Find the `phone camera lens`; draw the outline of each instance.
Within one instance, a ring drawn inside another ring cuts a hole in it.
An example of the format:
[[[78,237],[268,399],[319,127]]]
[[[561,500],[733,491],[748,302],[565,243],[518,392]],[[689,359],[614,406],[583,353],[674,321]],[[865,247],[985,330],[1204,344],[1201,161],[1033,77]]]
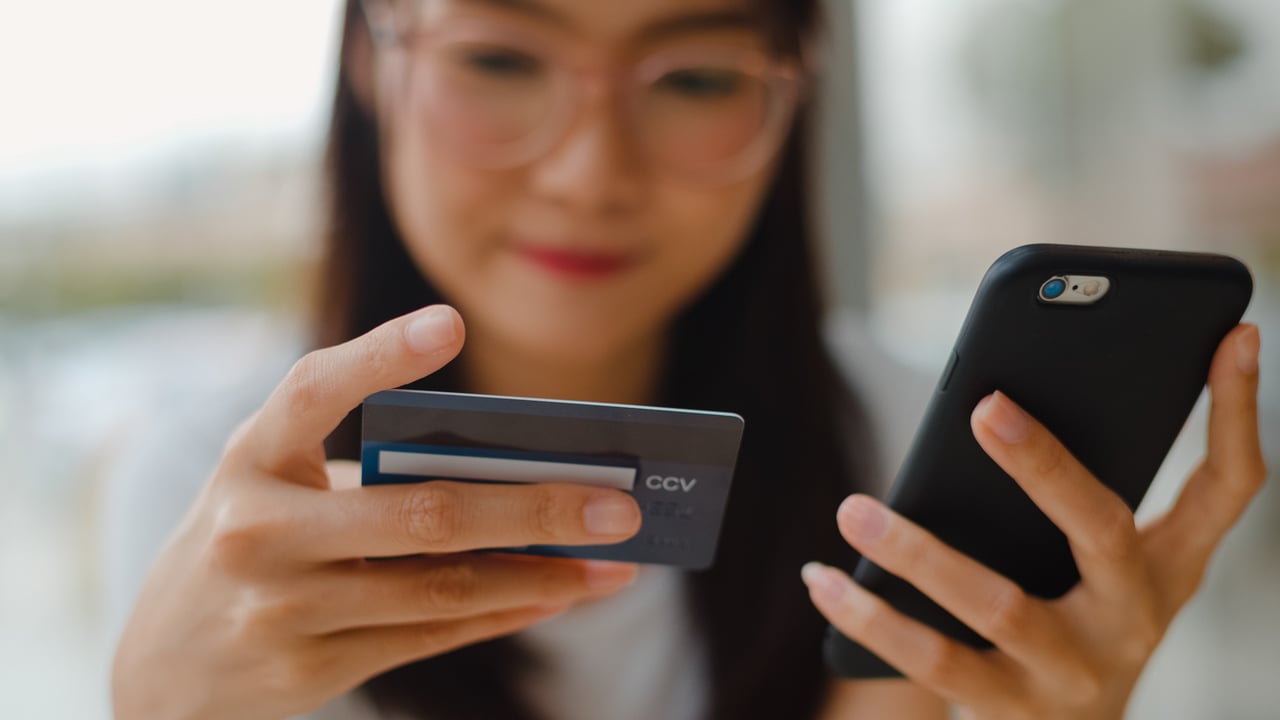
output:
[[[1046,300],[1054,300],[1062,296],[1065,292],[1068,284],[1064,278],[1056,277],[1047,281],[1042,287],[1040,293],[1042,298]]]

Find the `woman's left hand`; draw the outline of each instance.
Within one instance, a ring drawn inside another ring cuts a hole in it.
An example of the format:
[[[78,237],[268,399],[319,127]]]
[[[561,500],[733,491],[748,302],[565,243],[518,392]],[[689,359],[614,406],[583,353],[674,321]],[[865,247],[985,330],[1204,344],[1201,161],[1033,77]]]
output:
[[[1243,324],[1226,337],[1216,353],[1208,379],[1211,396],[1207,455],[1191,475],[1173,509],[1140,529],[1124,501],[1093,477],[1047,430],[999,392],[983,400],[973,414],[972,425],[977,441],[1066,535],[1081,574],[1081,582],[1063,597],[1048,601],[1028,596],[1019,586],[946,545],[926,531],[867,496],[854,495],[838,511],[839,530],[865,557],[913,584],[996,646],[983,652],[953,640],[901,614],[834,568],[810,563],[803,574],[815,606],[841,631],[880,656],[914,681],[965,709],[967,718],[1121,718],[1139,675],[1175,616],[1199,586],[1211,554],[1262,485],[1266,473],[1257,425],[1258,330]]]

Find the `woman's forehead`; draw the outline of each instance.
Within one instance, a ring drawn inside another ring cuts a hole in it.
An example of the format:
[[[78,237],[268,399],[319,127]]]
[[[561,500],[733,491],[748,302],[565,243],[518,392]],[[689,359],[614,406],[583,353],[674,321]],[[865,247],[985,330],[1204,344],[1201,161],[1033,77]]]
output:
[[[523,18],[592,40],[634,43],[658,42],[684,35],[730,30],[756,31],[761,27],[761,18],[753,11],[756,4],[743,0],[442,0],[447,5],[481,8]]]

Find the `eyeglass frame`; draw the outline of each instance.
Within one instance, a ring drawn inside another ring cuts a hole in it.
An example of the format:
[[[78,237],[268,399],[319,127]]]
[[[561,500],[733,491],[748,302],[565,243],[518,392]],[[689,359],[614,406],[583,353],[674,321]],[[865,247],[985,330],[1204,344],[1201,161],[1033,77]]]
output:
[[[814,63],[810,46],[802,45],[799,60],[779,59],[777,54],[755,49],[733,51],[748,61],[749,69],[770,88],[770,108],[754,138],[726,164],[726,170],[713,181],[707,181],[708,175],[698,179],[704,184],[726,184],[744,179],[754,173],[781,149],[798,107],[807,94]],[[655,69],[669,67],[672,58],[688,52],[689,48],[661,50],[623,68],[602,69],[578,63],[556,63],[567,77],[567,88],[558,88],[561,108],[518,142],[525,152],[513,154],[516,159],[503,162],[488,162],[473,158],[475,164],[496,169],[527,165],[548,152],[565,136],[588,96],[602,92],[607,79],[626,78],[648,82]],[[380,49],[404,48],[413,42],[426,40],[446,31],[441,30],[417,31],[396,27],[419,22],[423,4],[432,0],[414,0],[410,3],[412,15],[408,17],[394,8],[397,0],[359,0],[374,46]],[[552,56],[562,55],[529,33],[517,32],[526,38],[529,46],[546,50]]]

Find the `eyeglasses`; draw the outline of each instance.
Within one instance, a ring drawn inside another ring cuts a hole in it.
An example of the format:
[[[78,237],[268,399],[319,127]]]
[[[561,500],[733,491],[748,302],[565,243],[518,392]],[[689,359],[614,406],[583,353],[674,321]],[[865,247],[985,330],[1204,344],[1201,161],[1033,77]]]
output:
[[[802,80],[797,64],[739,44],[706,42],[665,47],[628,66],[605,69],[577,65],[549,39],[521,25],[491,16],[431,13],[432,1],[363,0],[362,4],[377,46],[410,51],[409,89],[421,94],[430,109],[426,121],[443,146],[484,168],[512,168],[535,161],[561,142],[588,100],[603,93],[617,106],[622,123],[644,160],[664,172],[698,183],[717,184],[741,179],[759,170],[779,149],[801,92]]]

